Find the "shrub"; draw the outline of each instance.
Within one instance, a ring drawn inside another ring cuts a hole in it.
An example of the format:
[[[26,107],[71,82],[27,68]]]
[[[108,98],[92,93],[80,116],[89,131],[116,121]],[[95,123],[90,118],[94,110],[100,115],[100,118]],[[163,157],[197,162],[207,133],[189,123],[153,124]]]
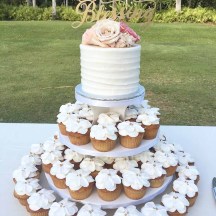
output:
[[[60,18],[61,20],[70,21],[76,21],[80,20],[80,15],[76,13],[74,9],[70,7],[62,7],[62,11],[60,13]]]

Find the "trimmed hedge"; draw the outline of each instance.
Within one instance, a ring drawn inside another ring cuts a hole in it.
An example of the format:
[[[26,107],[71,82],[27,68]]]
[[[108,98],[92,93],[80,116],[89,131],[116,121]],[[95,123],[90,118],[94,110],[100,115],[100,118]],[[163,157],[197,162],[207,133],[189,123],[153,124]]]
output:
[[[216,9],[211,9],[198,7],[194,9],[188,8],[183,8],[181,12],[177,13],[174,9],[171,9],[156,13],[154,19],[155,22],[165,23],[178,22],[183,22],[188,23],[186,22],[201,23],[216,23]],[[19,20],[23,21],[36,20],[53,20],[52,13],[52,7],[44,8],[23,6],[15,7],[17,6],[6,5],[2,4],[4,5],[0,5],[0,20]],[[75,21],[80,20],[80,15],[76,14],[75,10],[71,7],[57,7],[57,13],[55,19],[59,20],[70,21]],[[142,22],[142,20],[133,19],[135,20],[128,20],[131,22]]]

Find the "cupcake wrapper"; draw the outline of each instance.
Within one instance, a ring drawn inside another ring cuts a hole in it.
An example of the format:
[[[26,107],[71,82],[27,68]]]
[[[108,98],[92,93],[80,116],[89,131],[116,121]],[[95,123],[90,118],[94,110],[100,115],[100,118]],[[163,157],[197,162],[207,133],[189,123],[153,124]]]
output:
[[[116,189],[113,191],[109,191],[105,189],[97,189],[97,192],[99,196],[102,200],[108,201],[112,201],[117,199],[120,195],[122,190],[122,185],[120,184],[118,185],[116,185]]]
[[[27,211],[29,212],[31,216],[48,216],[49,212],[49,209],[39,209],[38,211],[34,211],[29,208],[29,206],[26,206]]]
[[[175,166],[171,166],[167,168],[163,168],[165,169],[167,174],[165,175],[168,177],[174,175],[176,171],[177,167],[177,165]]]
[[[124,186],[124,191],[126,196],[131,199],[135,200],[142,199],[140,198],[144,197],[145,194],[147,189],[148,188],[144,187],[138,190],[134,190],[133,188]]]
[[[63,123],[59,123],[59,125],[58,123],[59,129],[62,135],[67,135],[66,127]]]
[[[99,171],[94,170],[96,171],[91,172],[91,176],[94,178],[96,178],[97,174],[98,176]]]
[[[66,183],[66,179],[65,178],[63,179],[59,179],[55,176],[50,174],[51,177],[53,182],[56,187],[62,189],[66,189],[67,187]]]
[[[21,195],[17,194],[15,190],[14,191],[14,197],[18,199],[21,205],[26,206],[28,205],[27,200],[29,197],[28,195]]]
[[[68,136],[71,143],[75,145],[84,145],[89,143],[90,141],[90,130],[87,130],[89,131],[85,134],[82,134],[78,133],[68,132]]]
[[[169,212],[168,210],[168,215],[171,216],[186,216],[187,212],[183,213],[180,213],[176,211],[174,212]]]
[[[186,198],[189,202],[190,206],[189,204],[189,207],[192,207],[196,201],[196,200],[198,196],[198,191],[193,198],[192,196],[191,198],[187,196],[186,197]]]
[[[162,186],[165,180],[166,175],[161,175],[163,176],[153,179],[150,180],[150,187],[153,188],[157,188]]]
[[[97,140],[93,138],[91,138],[91,142],[94,148],[97,150],[101,152],[107,152],[112,150],[113,149],[114,149],[116,142],[116,140],[109,140],[111,139],[103,140]]]
[[[144,134],[145,133],[139,133],[139,135],[137,137],[123,136],[120,135],[120,144],[126,148],[137,148],[140,144],[142,141]]]
[[[72,190],[69,187],[69,191],[71,198],[78,200],[82,200],[88,198],[91,194],[93,189],[94,183],[90,183],[88,187],[83,187],[76,191]]]
[[[52,164],[42,164],[42,168],[44,172],[49,173],[50,173],[51,167],[52,169]]]
[[[158,130],[160,126],[159,124],[155,125],[148,125],[150,126],[142,125],[142,126],[145,130],[143,139],[148,140],[156,138],[158,131]]]

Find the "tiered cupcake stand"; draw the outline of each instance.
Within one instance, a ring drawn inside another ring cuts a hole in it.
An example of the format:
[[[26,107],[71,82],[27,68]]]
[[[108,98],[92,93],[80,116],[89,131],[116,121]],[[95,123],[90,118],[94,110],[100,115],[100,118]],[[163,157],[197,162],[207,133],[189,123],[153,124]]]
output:
[[[125,111],[128,105],[137,105],[141,103],[145,95],[145,91],[144,87],[140,86],[138,91],[133,95],[129,96],[126,98],[104,98],[96,96],[89,95],[82,91],[81,85],[78,85],[75,89],[75,94],[76,100],[90,105],[94,113],[94,124],[99,114],[105,112],[114,111],[119,113],[122,120],[124,120],[125,116]],[[97,194],[96,187],[92,194],[87,199],[81,200],[73,200],[70,196],[68,189],[62,189],[56,188],[52,181],[51,177],[47,173],[45,175],[50,186],[53,190],[63,198],[68,198],[75,201],[86,204],[100,205],[104,209],[112,209],[117,208],[121,206],[125,207],[129,205],[138,205],[149,201],[153,199],[157,196],[164,192],[168,186],[171,182],[173,177],[167,177],[163,185],[159,188],[149,188],[143,198],[138,200],[129,199],[123,192],[119,198],[113,201],[105,201],[100,198]],[[71,144],[68,137],[60,134],[60,141],[65,145],[71,149],[81,154],[90,156],[105,157],[124,157],[133,156],[142,152],[146,151],[158,143],[159,139],[158,137],[152,140],[143,140],[141,144],[138,148],[133,149],[129,149],[125,148],[118,143],[115,148],[111,151],[107,152],[100,152],[94,149],[91,143],[84,145],[80,146]]]

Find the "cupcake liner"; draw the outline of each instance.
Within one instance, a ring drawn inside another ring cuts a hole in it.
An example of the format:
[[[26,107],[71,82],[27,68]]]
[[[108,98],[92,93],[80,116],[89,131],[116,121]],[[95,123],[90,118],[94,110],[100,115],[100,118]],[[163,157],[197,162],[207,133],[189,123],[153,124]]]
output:
[[[163,168],[165,169],[167,174],[165,175],[168,177],[174,175],[176,171],[177,167],[177,165],[175,166],[171,166],[167,168]]]
[[[144,134],[145,133],[139,133],[137,137],[123,136],[120,135],[120,144],[126,148],[137,148],[140,144],[142,141]]]
[[[160,126],[159,124],[151,125],[143,125],[142,123],[142,126],[145,130],[143,139],[148,140],[156,138],[158,131],[158,130]]]
[[[51,167],[52,169],[52,164],[51,163],[49,164],[44,164],[43,162],[42,167],[43,171],[47,173],[50,173]]]
[[[113,149],[114,149],[116,142],[116,140],[112,140],[108,139],[104,140],[97,140],[93,138],[91,138],[91,140],[93,147],[97,150],[101,152],[105,152],[110,151]]]
[[[193,206],[196,201],[196,200],[198,196],[198,192],[197,192],[194,197],[190,197],[186,196],[186,198],[189,202],[189,207]]]
[[[82,134],[78,133],[68,132],[68,136],[71,143],[75,145],[84,145],[89,143],[90,141],[90,130],[88,130],[86,134]]]
[[[165,180],[166,175],[161,175],[163,176],[153,179],[150,180],[150,187],[153,188],[157,188],[162,186]]]
[[[28,195],[21,195],[17,194],[15,190],[14,189],[14,194],[13,192],[15,199],[16,197],[19,201],[21,205],[26,206],[28,205],[27,200],[29,197]]]
[[[83,187],[78,190],[75,191],[70,189],[69,187],[69,191],[71,198],[78,200],[82,200],[87,198],[91,195],[93,188],[94,184],[93,182],[88,184],[90,185],[87,187]]]
[[[122,186],[123,185],[119,184],[117,186],[116,184],[116,189],[113,191],[109,191],[105,189],[97,189],[97,192],[99,196],[102,200],[108,201],[112,201],[117,199],[120,195],[122,190]]]
[[[53,182],[56,187],[62,189],[66,189],[67,187],[66,183],[66,179],[65,178],[63,179],[59,179],[55,176],[50,174],[51,177]]]
[[[169,212],[168,210],[168,215],[171,216],[186,216],[187,212],[183,213],[179,213],[178,211],[173,212]]]
[[[144,187],[138,190],[136,190],[129,186],[129,187],[124,186],[124,191],[126,196],[131,199],[135,200],[142,199],[140,198],[144,197],[145,194],[147,189],[148,188]]]
[[[92,172],[91,173],[90,175],[94,178],[96,178],[97,174],[98,176],[99,171],[96,170]]]
[[[26,206],[27,211],[29,212],[31,216],[48,216],[49,212],[49,209],[39,209],[38,211],[34,211],[29,208],[29,206]]]
[[[58,123],[59,129],[62,135],[67,135],[66,126],[62,123]]]

